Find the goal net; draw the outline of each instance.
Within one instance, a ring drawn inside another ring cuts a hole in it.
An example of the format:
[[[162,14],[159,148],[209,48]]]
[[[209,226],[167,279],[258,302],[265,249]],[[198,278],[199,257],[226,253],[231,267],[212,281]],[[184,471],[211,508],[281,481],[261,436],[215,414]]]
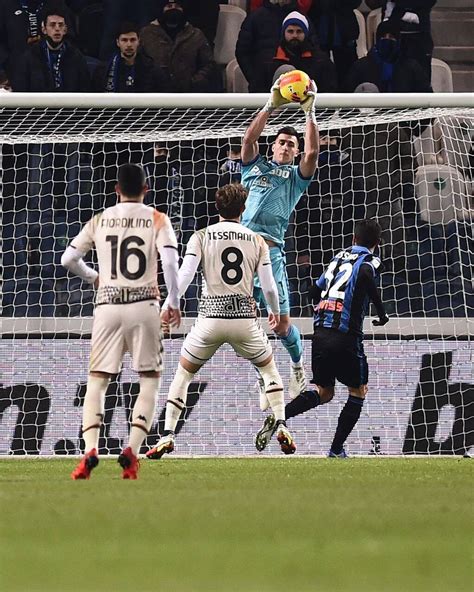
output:
[[[465,454],[474,444],[474,390],[472,329],[474,308],[473,173],[474,110],[471,98],[454,95],[320,95],[317,116],[321,137],[319,167],[307,193],[301,198],[288,230],[286,245],[292,316],[305,336],[305,365],[310,375],[311,361],[312,305],[307,291],[335,253],[351,244],[354,222],[365,217],[376,218],[383,228],[381,294],[391,320],[384,328],[374,328],[367,318],[365,348],[369,364],[369,391],[361,417],[347,444],[351,454]],[[265,99],[262,95],[135,96],[13,95],[2,95],[0,106],[0,141],[2,205],[2,321],[0,407],[0,454],[80,454],[83,445],[80,429],[86,382],[94,295],[92,288],[68,274],[59,261],[66,246],[92,214],[115,203],[116,170],[121,163],[136,162],[145,168],[149,189],[144,202],[168,213],[178,237],[181,253],[193,232],[217,220],[213,197],[218,186],[240,180],[240,144],[244,131]],[[177,452],[182,454],[257,455],[252,442],[264,416],[258,408],[254,369],[225,345],[196,377],[189,391],[188,406],[178,426]],[[108,389],[99,453],[118,453],[126,440],[132,408],[140,386],[126,355],[123,369]],[[299,453],[322,454],[328,449],[347,393],[338,385],[334,401],[291,420]],[[166,394],[176,368],[183,337],[195,319],[202,280],[198,274],[183,298],[183,331],[165,340],[165,368],[154,426],[145,446],[155,445],[163,426]],[[274,133],[285,124],[304,132],[304,118],[299,108],[288,107],[273,115],[260,141],[261,154],[269,156]],[[278,341],[273,341],[277,363],[287,385],[290,360]],[[279,453],[274,443],[267,452]]]

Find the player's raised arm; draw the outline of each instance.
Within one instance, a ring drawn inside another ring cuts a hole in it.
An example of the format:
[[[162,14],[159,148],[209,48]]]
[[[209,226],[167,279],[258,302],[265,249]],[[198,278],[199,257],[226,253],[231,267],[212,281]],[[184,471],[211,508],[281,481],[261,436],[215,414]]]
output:
[[[98,218],[95,215],[84,227],[72,242],[66,249],[61,258],[61,264],[72,273],[80,277],[88,283],[97,285],[98,279],[98,273],[94,269],[90,267],[83,261],[83,257],[89,252],[93,244],[94,228]]]
[[[364,281],[369,299],[374,304],[379,319],[373,321],[373,325],[378,326],[384,326],[389,320],[388,316],[386,312],[378,289],[374,279],[375,271],[372,262],[370,263],[365,263],[360,267],[359,277],[361,281]]]
[[[274,82],[268,99],[266,104],[253,120],[247,130],[243,139],[241,155],[243,164],[247,164],[256,158],[259,150],[258,141],[260,137],[272,111],[289,102],[289,101],[282,96],[279,89],[279,85],[280,77]]]
[[[319,152],[319,130],[316,122],[315,111],[315,104],[317,88],[313,80],[311,90],[307,93],[308,98],[300,104],[305,114],[306,119],[306,123],[304,143],[304,152],[301,159],[299,167],[302,177],[309,178],[313,176],[317,167]]]

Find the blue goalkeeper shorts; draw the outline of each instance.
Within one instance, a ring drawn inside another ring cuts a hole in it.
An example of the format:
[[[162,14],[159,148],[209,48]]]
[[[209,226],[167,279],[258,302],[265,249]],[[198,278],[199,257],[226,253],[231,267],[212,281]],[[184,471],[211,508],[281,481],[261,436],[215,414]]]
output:
[[[269,248],[273,275],[277,286],[279,298],[280,310],[280,315],[290,315],[289,287],[288,278],[286,268],[286,257],[281,247],[276,246]],[[259,307],[269,309],[263,294],[258,277],[255,277],[254,297]]]

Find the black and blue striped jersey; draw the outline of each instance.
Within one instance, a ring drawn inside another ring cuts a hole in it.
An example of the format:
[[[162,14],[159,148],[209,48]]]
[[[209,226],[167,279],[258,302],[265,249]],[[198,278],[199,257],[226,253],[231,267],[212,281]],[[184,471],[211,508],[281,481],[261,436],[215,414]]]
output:
[[[387,316],[374,280],[382,262],[370,250],[365,247],[355,245],[338,253],[331,261],[328,267],[316,282],[313,291],[314,300],[320,302],[315,306],[314,327],[323,327],[358,336],[363,336],[363,322],[368,309],[369,301],[373,302],[380,318]]]

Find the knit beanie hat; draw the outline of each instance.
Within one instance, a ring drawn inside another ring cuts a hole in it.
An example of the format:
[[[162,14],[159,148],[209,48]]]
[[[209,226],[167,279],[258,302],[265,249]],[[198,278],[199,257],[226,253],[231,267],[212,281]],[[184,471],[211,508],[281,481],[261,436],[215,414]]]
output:
[[[283,21],[282,26],[282,33],[283,35],[286,29],[289,25],[295,25],[301,28],[304,32],[306,37],[309,32],[309,23],[306,17],[302,14],[296,11],[291,11],[286,17]]]

